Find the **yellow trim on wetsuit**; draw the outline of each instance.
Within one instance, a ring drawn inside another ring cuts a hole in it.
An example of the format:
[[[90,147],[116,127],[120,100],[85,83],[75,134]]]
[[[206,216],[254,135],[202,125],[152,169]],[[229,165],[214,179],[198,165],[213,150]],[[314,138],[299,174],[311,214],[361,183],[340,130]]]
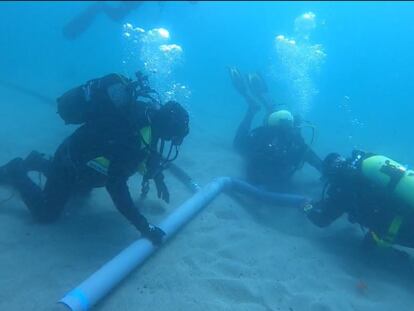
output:
[[[110,164],[110,160],[102,156],[100,156],[91,160],[87,162],[87,166],[104,175],[108,176],[108,171]],[[140,130],[141,140],[143,143],[141,146],[141,150],[146,149],[148,150],[148,148],[151,143],[152,138],[152,134],[151,127],[147,126]],[[144,160],[138,165],[137,171],[144,175],[146,171],[146,163],[149,153],[150,152],[145,152],[147,153]]]
[[[400,216],[396,216],[391,223],[388,229],[388,231],[384,239],[381,239],[375,232],[371,232],[371,234],[378,247],[388,247],[392,246],[399,231],[403,222],[403,218]]]

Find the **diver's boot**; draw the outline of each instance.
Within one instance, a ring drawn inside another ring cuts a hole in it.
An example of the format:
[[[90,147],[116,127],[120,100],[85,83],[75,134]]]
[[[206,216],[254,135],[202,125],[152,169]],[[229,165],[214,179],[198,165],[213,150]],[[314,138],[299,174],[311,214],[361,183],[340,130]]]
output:
[[[12,160],[3,166],[0,167],[0,183],[3,184],[12,184],[22,176],[26,175],[26,171],[24,166],[24,162],[22,158],[19,157]]]
[[[32,151],[24,160],[24,166],[27,171],[37,171],[47,175],[48,169],[49,168],[50,160],[45,159],[45,154],[41,153],[37,151]]]

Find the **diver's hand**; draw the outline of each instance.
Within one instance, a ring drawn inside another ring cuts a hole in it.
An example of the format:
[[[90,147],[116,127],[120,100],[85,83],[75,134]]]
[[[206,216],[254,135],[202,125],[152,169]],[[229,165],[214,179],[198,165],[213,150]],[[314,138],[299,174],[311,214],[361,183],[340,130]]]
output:
[[[163,200],[167,203],[169,203],[170,197],[170,195],[167,187],[164,181],[164,177],[162,173],[159,173],[154,179],[155,184],[156,186],[158,197],[159,198]]]
[[[304,202],[304,203],[300,205],[300,211],[301,211],[306,214],[308,214],[314,207],[315,202],[311,199],[309,199]]]
[[[148,226],[146,229],[141,231],[143,237],[144,237],[148,239],[156,246],[158,246],[162,244],[163,240],[163,238],[166,234],[163,230],[158,227],[151,224],[148,224]]]

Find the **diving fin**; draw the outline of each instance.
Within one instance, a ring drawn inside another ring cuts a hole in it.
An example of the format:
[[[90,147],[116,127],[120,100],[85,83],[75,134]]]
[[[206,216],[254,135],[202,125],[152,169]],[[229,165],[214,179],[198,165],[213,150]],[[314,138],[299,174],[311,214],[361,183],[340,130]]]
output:
[[[103,12],[104,7],[104,3],[98,1],[87,7],[84,11],[83,11],[66,24],[62,30],[64,37],[69,40],[74,40],[87,30],[91,26],[95,19],[99,14]]]
[[[247,77],[248,84],[252,94],[258,97],[262,96],[263,93],[267,93],[268,92],[268,88],[264,80],[260,74],[258,73],[249,73]]]
[[[269,114],[274,111],[275,107],[273,106],[275,106],[266,94],[268,93],[268,88],[266,83],[261,75],[257,72],[255,73],[249,73],[247,76],[247,81],[249,88],[251,94],[259,100]]]
[[[231,80],[233,84],[233,85],[236,89],[241,95],[246,96],[247,94],[247,90],[244,77],[242,75],[238,69],[239,68],[233,67],[228,67]]]
[[[108,5],[105,5],[103,8],[104,13],[112,20],[116,22],[120,22],[121,21],[134,10],[144,2],[142,1],[119,1],[117,6],[116,7]]]
[[[102,1],[96,1],[75,17],[65,25],[62,31],[65,38],[69,40],[73,40],[77,38],[89,28],[93,23],[98,15],[102,13],[109,17],[112,21],[119,22],[139,6],[143,1],[119,1],[116,6],[109,5]]]

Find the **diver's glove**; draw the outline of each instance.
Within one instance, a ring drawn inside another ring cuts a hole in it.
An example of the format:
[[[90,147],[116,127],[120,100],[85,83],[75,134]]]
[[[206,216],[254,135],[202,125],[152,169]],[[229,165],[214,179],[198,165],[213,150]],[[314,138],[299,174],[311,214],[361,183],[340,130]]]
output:
[[[309,199],[304,202],[304,203],[300,205],[300,210],[304,212],[305,214],[309,214],[314,208],[314,206],[316,203],[316,202],[310,199]]]
[[[156,186],[158,197],[159,198],[163,200],[167,203],[169,203],[170,197],[170,195],[167,187],[164,181],[164,176],[161,172],[154,177],[154,181]]]
[[[159,246],[163,241],[163,239],[166,234],[163,230],[158,227],[151,224],[148,224],[148,225],[145,229],[141,231],[143,237],[144,237],[150,240],[155,246]]]

